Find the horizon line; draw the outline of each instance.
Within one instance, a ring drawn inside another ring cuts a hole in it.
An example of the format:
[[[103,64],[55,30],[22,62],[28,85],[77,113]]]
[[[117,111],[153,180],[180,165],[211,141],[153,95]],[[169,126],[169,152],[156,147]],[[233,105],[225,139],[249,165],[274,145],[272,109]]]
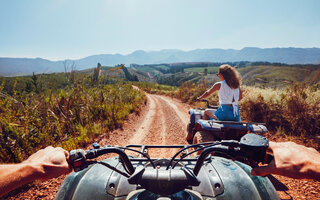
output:
[[[118,55],[127,56],[132,54],[136,52],[142,51],[147,53],[154,52],[168,51],[172,50],[176,51],[189,52],[199,50],[210,50],[214,49],[225,50],[233,50],[240,51],[247,48],[267,49],[291,49],[289,48],[298,49],[319,49],[320,47],[315,47],[317,46],[311,47],[291,47],[293,46],[287,47],[267,47],[265,48],[261,47],[247,46],[249,47],[244,47],[240,49],[232,48],[200,48],[188,50],[176,49],[172,48],[172,49],[149,50],[143,50],[141,49],[135,50],[130,53],[125,54],[125,53],[99,53],[86,56],[82,57],[72,58],[64,58],[66,59],[58,58],[47,58],[35,56],[20,56],[22,57],[16,56],[11,56],[13,57],[7,56],[0,56],[0,58],[19,59],[40,59],[56,62],[62,61],[69,60],[73,61],[82,59],[93,56],[110,55]]]

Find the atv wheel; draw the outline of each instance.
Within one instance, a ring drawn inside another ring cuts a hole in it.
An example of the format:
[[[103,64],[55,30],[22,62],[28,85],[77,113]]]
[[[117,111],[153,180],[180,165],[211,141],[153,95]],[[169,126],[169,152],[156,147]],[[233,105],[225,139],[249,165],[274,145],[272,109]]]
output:
[[[212,133],[207,132],[203,131],[201,131],[197,132],[194,136],[193,140],[193,144],[196,144],[205,142],[214,141],[214,137]],[[200,155],[202,151],[198,151],[197,154]],[[196,148],[198,147],[194,148],[194,150],[198,149]]]
[[[203,131],[200,131],[196,133],[193,139],[193,144],[201,143],[205,142],[214,141],[214,137],[212,133],[207,132]]]

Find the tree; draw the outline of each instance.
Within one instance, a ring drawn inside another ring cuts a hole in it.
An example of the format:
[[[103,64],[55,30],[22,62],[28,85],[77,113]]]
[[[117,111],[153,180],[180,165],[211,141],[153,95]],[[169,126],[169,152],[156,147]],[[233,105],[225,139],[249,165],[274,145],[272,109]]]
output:
[[[205,77],[208,73],[208,69],[206,68],[204,68],[204,75]]]
[[[32,84],[34,85],[36,93],[39,93],[39,91],[38,78],[34,73],[33,71],[32,80]]]
[[[73,85],[75,82],[75,76],[76,66],[75,61],[68,60],[64,60],[63,63],[65,71],[66,77],[68,79],[69,83]]]
[[[28,93],[32,92],[33,89],[32,84],[33,86],[32,81],[28,80],[29,81],[26,81],[25,91]]]
[[[99,62],[97,65],[97,68],[94,69],[94,75],[93,73],[92,81],[94,85],[98,85],[99,83],[99,79],[101,72],[101,65]]]
[[[132,75],[128,70],[127,68],[123,66],[122,70],[123,70],[124,73],[127,80],[130,81],[139,81],[137,76],[136,75]]]

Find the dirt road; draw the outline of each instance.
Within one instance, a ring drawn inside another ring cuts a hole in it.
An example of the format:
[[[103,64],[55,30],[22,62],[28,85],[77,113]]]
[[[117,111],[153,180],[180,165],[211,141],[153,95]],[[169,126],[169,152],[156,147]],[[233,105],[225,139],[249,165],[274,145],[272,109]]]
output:
[[[182,103],[175,99],[163,96],[147,94],[148,103],[139,117],[134,117],[125,124],[122,131],[117,131],[111,134],[109,138],[105,138],[101,140],[101,143],[110,143],[110,144],[123,146],[129,144],[161,145],[170,145],[187,144],[185,140],[186,130],[188,119],[188,111],[190,106]],[[173,151],[169,151],[163,148],[162,150],[149,152],[152,157],[167,157],[172,155]],[[116,138],[111,136],[116,134]]]
[[[144,107],[139,116],[133,115],[130,116],[121,129],[116,130],[111,133],[106,133],[95,141],[101,145],[105,145],[109,144],[113,145],[124,146],[130,144],[169,145],[187,144],[185,140],[186,130],[188,119],[188,110],[190,109],[190,105],[184,104],[177,100],[169,97],[147,94],[148,102]],[[281,199],[320,199],[320,186],[319,182],[307,180],[296,180],[279,176],[274,176],[285,185],[278,186]],[[31,187],[27,187],[20,189],[19,194],[15,194],[5,199],[54,199],[56,193],[65,177],[64,175],[62,177],[41,183],[40,182],[36,183]],[[164,150],[153,151],[149,152],[152,157],[170,157],[174,152],[162,149]]]

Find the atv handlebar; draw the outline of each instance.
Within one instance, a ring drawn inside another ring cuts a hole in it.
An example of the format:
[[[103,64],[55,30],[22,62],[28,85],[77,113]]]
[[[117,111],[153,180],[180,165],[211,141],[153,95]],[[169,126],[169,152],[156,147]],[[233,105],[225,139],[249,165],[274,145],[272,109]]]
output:
[[[226,140],[202,143],[201,144],[173,146],[173,148],[182,148],[170,159],[172,160],[165,159],[167,164],[166,168],[160,165],[155,166],[154,162],[158,162],[159,160],[152,160],[148,155],[144,153],[146,146],[141,145],[142,151],[138,151],[134,149],[128,148],[131,146],[123,147],[104,146],[100,147],[97,143],[93,144],[94,149],[91,149],[86,151],[79,149],[70,151],[69,162],[75,171],[79,171],[85,169],[89,165],[95,163],[99,163],[127,177],[130,184],[138,184],[149,191],[158,194],[167,195],[175,193],[184,189],[190,186],[196,186],[200,184],[200,181],[196,178],[204,162],[209,158],[208,156],[213,153],[225,157],[240,161],[255,167],[259,162],[266,163],[273,157],[267,156],[266,151],[269,145],[268,139],[259,135],[251,134],[247,134],[240,139],[240,141],[234,140]],[[127,173],[122,172],[118,169],[103,162],[91,161],[90,160],[109,153],[114,153],[118,154],[124,168]],[[123,149],[127,150],[131,150],[139,153],[146,157],[148,162],[143,165],[138,165],[135,169],[133,165],[134,158],[129,158]],[[184,160],[188,156],[189,161],[196,162],[193,169],[188,168],[183,165],[179,165],[179,169],[175,169],[175,166],[180,162]],[[202,151],[199,157],[191,158],[189,155],[198,151]],[[198,147],[197,149],[189,153],[187,149]],[[181,153],[181,159],[175,159]],[[170,148],[171,146],[160,146],[164,148]],[[155,146],[154,148],[161,147],[159,146]],[[140,145],[132,145],[136,147]]]
[[[197,175],[203,163],[207,157],[210,153],[218,152],[226,155],[226,157],[230,157],[233,159],[239,160],[253,166],[257,165],[259,162],[264,163],[268,163],[272,159],[271,155],[267,154],[266,151],[269,145],[268,139],[259,135],[253,134],[247,134],[242,137],[240,141],[232,140],[225,140],[213,142],[209,142],[198,144],[188,145],[183,148],[176,154],[172,157],[167,167],[167,170],[175,167],[177,163],[181,161],[186,157],[195,152],[203,150],[202,152],[197,160],[196,164],[193,170],[193,172]],[[133,149],[121,147],[105,146],[100,148],[98,144],[94,143],[94,148],[86,151],[79,149],[70,151],[69,162],[75,171],[79,171],[85,168],[92,163],[87,160],[93,159],[105,154],[114,153],[118,154],[125,168],[129,175],[131,175],[136,171],[127,155],[122,149],[133,150]],[[182,155],[181,159],[174,164],[172,164],[177,156],[182,152],[195,147],[201,147],[187,154]],[[150,163],[155,168],[153,161],[148,156],[141,152],[134,150],[140,153],[146,157]]]
[[[202,99],[198,101],[205,102],[207,106],[207,108],[218,109],[219,107],[220,106],[216,106],[210,105],[208,100],[206,99]]]
[[[105,154],[114,153],[118,154],[126,170],[130,175],[134,173],[135,170],[132,164],[127,155],[124,151],[117,147],[107,146],[104,147],[95,149],[91,149],[87,151],[80,149],[70,151],[69,158],[70,163],[73,168],[75,171],[79,171],[87,167],[89,163],[86,161],[89,159],[93,159]]]

